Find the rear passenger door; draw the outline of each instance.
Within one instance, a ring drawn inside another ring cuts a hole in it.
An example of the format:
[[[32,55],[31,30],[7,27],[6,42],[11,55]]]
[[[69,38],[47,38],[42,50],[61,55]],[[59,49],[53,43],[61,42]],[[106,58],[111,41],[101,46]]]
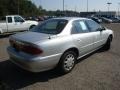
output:
[[[93,51],[94,37],[92,33],[91,34],[86,24],[85,25],[85,21],[81,20],[77,20],[73,22],[72,25],[72,31],[71,32],[73,39],[74,44],[75,42],[75,46],[76,44],[79,49],[80,56],[81,55],[83,55],[91,51],[92,49]]]
[[[7,24],[8,32],[12,32],[16,30],[15,26],[13,22],[14,21],[12,16],[8,16],[7,19]]]

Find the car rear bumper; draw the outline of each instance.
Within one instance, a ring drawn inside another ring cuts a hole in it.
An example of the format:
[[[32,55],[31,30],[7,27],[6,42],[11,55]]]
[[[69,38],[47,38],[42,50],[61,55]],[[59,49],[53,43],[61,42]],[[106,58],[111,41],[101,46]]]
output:
[[[22,54],[24,53],[16,52],[13,48],[9,47],[8,46],[7,50],[10,57],[10,60],[17,65],[26,70],[33,72],[39,72],[49,70],[54,68],[58,63],[61,56],[61,54],[57,54],[49,56],[44,57],[40,57],[36,56],[38,57],[33,57],[28,55]]]

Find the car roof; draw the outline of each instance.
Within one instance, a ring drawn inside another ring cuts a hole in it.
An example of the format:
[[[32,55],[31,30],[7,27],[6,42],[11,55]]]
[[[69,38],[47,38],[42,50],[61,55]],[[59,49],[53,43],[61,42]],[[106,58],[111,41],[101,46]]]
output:
[[[18,16],[20,15],[7,15],[6,17]]]
[[[57,18],[52,18],[55,19],[64,19],[69,21],[72,20],[90,20],[88,18],[76,17],[59,17]]]

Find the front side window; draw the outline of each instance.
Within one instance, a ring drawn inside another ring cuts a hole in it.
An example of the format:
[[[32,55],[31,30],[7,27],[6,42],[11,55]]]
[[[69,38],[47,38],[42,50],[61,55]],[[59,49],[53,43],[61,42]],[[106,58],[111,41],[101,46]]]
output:
[[[99,24],[92,20],[86,20],[86,23],[91,31],[92,32],[94,32],[98,30],[101,26]]]
[[[46,21],[41,24],[40,24],[31,30],[31,31],[36,32],[48,34],[58,34],[63,30],[66,25],[68,21],[63,19],[52,19],[47,21]]]
[[[24,22],[24,20],[20,17],[16,17],[18,16],[14,17],[15,22]]]
[[[82,21],[78,20],[76,21],[74,21],[72,25],[72,34],[82,33],[86,33],[89,32],[89,31],[84,21],[80,20]]]
[[[8,23],[12,23],[12,17],[7,17],[8,19]]]

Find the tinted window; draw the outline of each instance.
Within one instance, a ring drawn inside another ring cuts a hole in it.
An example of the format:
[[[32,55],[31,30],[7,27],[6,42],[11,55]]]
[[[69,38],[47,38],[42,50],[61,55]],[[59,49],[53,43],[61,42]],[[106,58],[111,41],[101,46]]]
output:
[[[24,20],[20,17],[14,17],[15,22],[24,22]]]
[[[73,24],[72,30],[72,34],[83,33],[89,32],[89,31],[84,21],[74,21]]]
[[[94,21],[92,20],[87,20],[86,23],[91,31],[93,32],[98,30],[100,27],[100,25]]]
[[[46,21],[41,24],[40,24],[31,30],[31,31],[36,32],[50,34],[58,34],[63,30],[66,25],[68,21],[67,20],[57,19],[53,19]]]
[[[8,23],[12,23],[12,17],[8,17]]]

